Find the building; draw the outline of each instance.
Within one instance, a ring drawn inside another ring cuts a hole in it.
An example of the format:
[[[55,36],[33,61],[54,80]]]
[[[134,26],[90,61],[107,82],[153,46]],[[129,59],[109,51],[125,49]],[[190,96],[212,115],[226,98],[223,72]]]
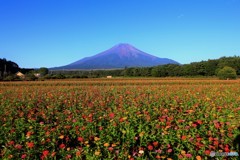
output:
[[[42,76],[41,75],[40,73],[35,73],[34,76],[38,78]]]
[[[25,75],[23,73],[19,72],[17,72],[16,75],[17,76],[20,78],[25,78]]]

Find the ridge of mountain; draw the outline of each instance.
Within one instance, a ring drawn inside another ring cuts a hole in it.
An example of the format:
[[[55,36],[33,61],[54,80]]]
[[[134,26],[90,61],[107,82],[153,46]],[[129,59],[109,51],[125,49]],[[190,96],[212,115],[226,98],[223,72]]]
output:
[[[142,51],[129,44],[125,43],[120,43],[107,50],[93,56],[84,58],[67,65],[59,67],[51,68],[54,69],[113,69],[117,68],[134,67],[149,67],[158,65],[171,64],[179,64],[179,63],[171,59],[165,58],[160,58]]]

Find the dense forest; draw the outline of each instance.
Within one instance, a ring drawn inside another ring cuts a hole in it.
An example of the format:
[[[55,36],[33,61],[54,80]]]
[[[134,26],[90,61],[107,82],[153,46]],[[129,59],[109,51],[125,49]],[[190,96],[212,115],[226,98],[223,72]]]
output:
[[[233,57],[223,57],[218,59],[206,60],[208,61],[194,62],[189,64],[179,65],[173,64],[163,65],[152,67],[146,67],[138,68],[140,67],[133,68],[129,68],[113,70],[55,70],[51,70],[48,72],[45,68],[41,68],[37,70],[29,69],[23,69],[19,68],[15,62],[9,61],[5,59],[0,59],[0,80],[15,74],[18,70],[29,76],[33,78],[32,74],[36,73],[41,72],[43,73],[41,79],[53,79],[76,78],[94,78],[105,77],[109,75],[116,77],[124,76],[127,77],[186,77],[209,76],[216,76],[219,70],[227,66],[233,68],[236,72],[237,75],[240,75],[240,56],[235,56]]]
[[[82,78],[93,77],[91,78],[98,77],[104,77],[108,75],[115,76],[137,77],[169,77],[188,76],[192,77],[199,76],[215,76],[218,72],[218,71],[226,66],[232,67],[232,68],[236,70],[237,75],[240,75],[240,58],[239,56],[236,56],[232,57],[224,57],[217,59],[198,62],[194,62],[189,64],[179,65],[174,64],[162,65],[153,67],[133,68],[129,68],[114,70],[102,70],[80,71],[69,71],[65,70],[51,71],[49,72],[53,75],[60,77]]]
[[[13,74],[20,70],[19,66],[14,62],[6,60],[7,59],[0,59],[0,80],[7,76],[11,74]]]

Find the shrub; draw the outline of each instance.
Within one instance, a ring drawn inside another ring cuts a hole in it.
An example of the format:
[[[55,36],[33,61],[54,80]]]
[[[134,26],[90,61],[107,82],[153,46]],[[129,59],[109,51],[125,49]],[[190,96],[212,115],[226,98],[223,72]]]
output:
[[[38,78],[32,73],[29,73],[25,75],[25,80],[28,81],[34,81]]]
[[[52,78],[53,79],[65,79],[67,77],[62,74],[55,74],[57,75],[53,75]]]
[[[219,79],[236,79],[237,77],[236,70],[231,67],[225,66],[225,67],[221,69],[217,72],[217,77],[218,75]]]
[[[13,81],[22,80],[20,78],[15,75],[9,75],[2,80],[7,81]]]

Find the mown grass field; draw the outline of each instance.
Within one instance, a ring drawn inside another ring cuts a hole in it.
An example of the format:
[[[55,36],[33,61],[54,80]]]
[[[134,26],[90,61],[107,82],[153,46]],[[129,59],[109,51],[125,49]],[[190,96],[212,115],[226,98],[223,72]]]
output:
[[[0,159],[123,159],[208,159],[211,151],[220,152],[238,151],[233,142],[238,143],[235,138],[240,135],[240,97],[240,80],[231,80],[225,81],[213,79],[188,79],[184,78],[144,79],[94,79],[26,82],[0,82]]]

